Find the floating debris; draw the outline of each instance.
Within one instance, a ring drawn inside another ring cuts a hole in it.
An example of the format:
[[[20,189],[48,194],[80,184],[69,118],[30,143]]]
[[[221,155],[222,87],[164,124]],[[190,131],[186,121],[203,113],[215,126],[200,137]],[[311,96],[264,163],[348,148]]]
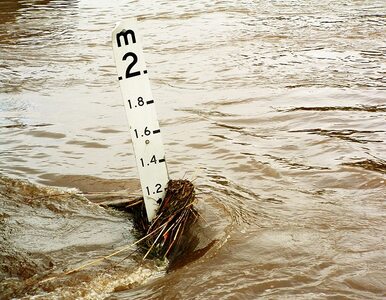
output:
[[[170,180],[168,183],[166,194],[155,217],[151,223],[148,223],[145,209],[144,202],[133,205],[129,208],[134,217],[134,224],[140,235],[140,238],[147,237],[139,244],[145,253],[144,258],[148,257],[157,258],[170,258],[180,253],[184,243],[182,243],[184,234],[186,234],[191,226],[195,223],[199,215],[193,205],[195,198],[195,192],[193,184],[187,180]]]

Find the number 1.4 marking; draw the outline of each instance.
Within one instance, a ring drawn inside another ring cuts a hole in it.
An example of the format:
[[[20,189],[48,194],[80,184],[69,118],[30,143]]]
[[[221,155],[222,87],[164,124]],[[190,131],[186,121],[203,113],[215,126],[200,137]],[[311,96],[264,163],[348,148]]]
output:
[[[141,163],[142,167],[145,167],[145,165],[148,166],[150,166],[150,164],[157,164],[157,160],[155,155],[154,155],[150,158],[152,159],[148,162],[150,163],[145,163],[143,158],[140,158]],[[159,163],[165,162],[165,159],[163,158],[161,159],[159,159],[158,162]]]

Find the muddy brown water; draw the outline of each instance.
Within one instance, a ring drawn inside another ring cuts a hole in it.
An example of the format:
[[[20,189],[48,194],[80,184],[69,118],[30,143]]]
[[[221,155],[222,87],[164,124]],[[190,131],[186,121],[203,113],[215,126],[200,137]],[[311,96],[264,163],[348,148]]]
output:
[[[35,299],[382,299],[386,296],[386,182],[386,117],[386,5],[382,0],[364,1],[120,1],[60,0],[52,1],[22,0],[0,2],[0,175],[0,298]],[[112,57],[110,35],[115,22],[128,17],[139,17],[145,53],[165,145],[171,177],[193,179],[198,191],[197,207],[203,217],[196,233],[202,247],[209,246],[190,259],[188,264],[168,273],[166,265],[156,261],[142,261],[135,249],[130,249],[102,263],[69,275],[63,273],[88,261],[111,253],[134,242],[131,219],[124,213],[99,207],[92,202],[138,193],[137,173]]]

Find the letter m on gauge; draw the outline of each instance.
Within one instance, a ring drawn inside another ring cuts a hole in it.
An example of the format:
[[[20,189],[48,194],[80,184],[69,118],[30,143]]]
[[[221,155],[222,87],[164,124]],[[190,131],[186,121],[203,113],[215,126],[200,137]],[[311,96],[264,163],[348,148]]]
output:
[[[123,29],[122,31],[117,34],[116,35],[117,42],[117,46],[120,47],[122,46],[121,41],[123,37],[123,40],[125,45],[129,45],[129,37],[132,44],[136,43],[136,39],[134,31],[130,29],[126,30]]]

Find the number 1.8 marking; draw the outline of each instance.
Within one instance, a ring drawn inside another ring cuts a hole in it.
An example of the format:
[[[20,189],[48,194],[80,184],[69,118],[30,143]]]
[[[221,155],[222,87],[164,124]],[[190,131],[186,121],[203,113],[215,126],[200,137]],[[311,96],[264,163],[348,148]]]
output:
[[[136,103],[132,103],[130,99],[128,101],[129,108],[132,109],[137,107],[141,107],[145,105],[143,104],[148,104],[146,105],[153,104],[154,102],[154,100],[149,100],[145,102],[143,98],[144,97],[138,97]]]
[[[144,105],[144,101],[142,97],[138,97],[137,102],[137,104],[134,104],[134,107],[140,106],[140,107]],[[133,106],[130,99],[128,100],[129,108],[132,109],[133,107]]]

